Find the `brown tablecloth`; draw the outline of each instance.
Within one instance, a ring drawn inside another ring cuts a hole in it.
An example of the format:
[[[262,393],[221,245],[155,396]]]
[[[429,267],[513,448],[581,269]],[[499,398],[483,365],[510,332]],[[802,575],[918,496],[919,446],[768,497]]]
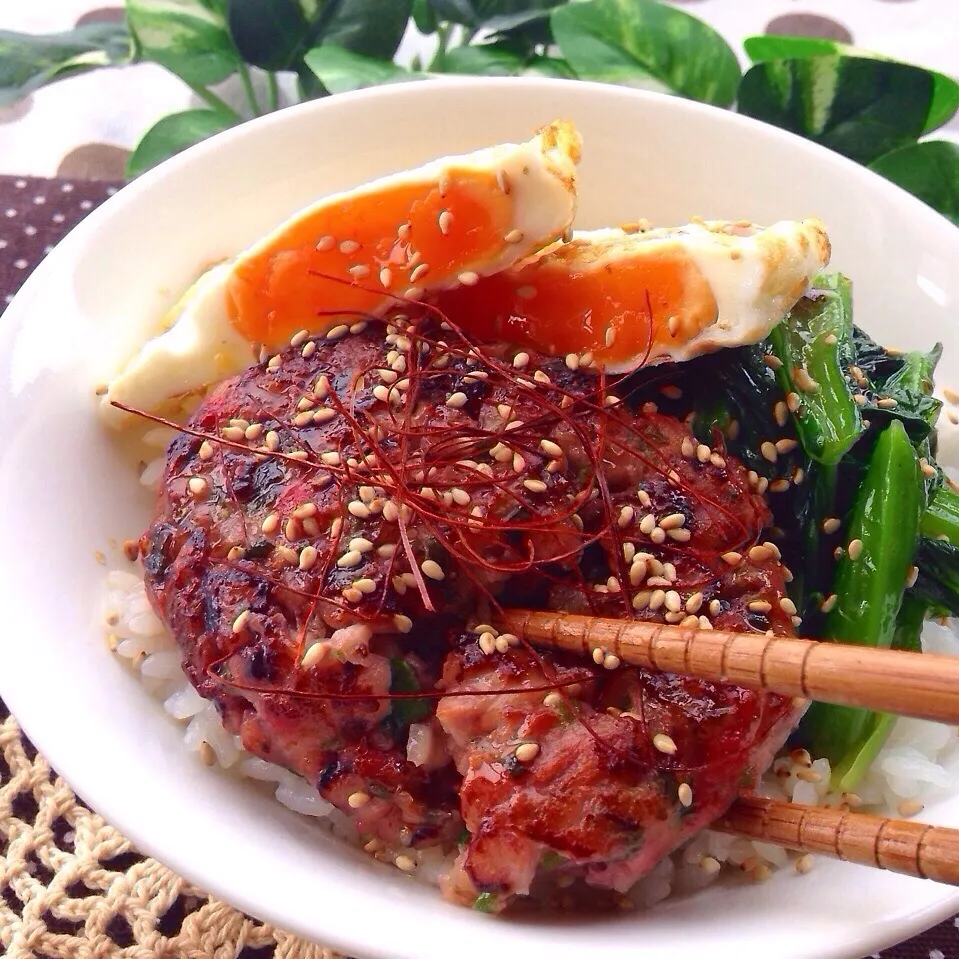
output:
[[[140,856],[118,832],[84,806],[24,737],[0,699],[0,954],[15,959],[50,956],[56,959],[132,957],[139,959],[201,959],[205,957],[255,959],[333,959],[333,953],[260,923],[203,894],[158,863]],[[0,177],[0,309],[6,304],[32,270],[64,234],[117,189],[116,183]],[[959,959],[959,916],[880,954],[883,959]]]

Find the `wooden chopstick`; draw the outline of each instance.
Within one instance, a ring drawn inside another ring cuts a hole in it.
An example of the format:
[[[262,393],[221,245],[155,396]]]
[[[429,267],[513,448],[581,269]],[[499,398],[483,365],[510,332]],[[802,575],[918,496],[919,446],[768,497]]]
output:
[[[765,841],[799,851],[822,854],[845,861],[959,886],[959,830],[951,828],[824,807],[807,806],[746,795],[737,800],[725,815],[713,823],[709,828],[743,837]]]
[[[598,649],[628,664],[797,697],[959,725],[959,658],[791,638],[717,630],[701,630],[633,621],[567,614],[508,609],[499,618],[501,627],[535,645],[591,656]]]

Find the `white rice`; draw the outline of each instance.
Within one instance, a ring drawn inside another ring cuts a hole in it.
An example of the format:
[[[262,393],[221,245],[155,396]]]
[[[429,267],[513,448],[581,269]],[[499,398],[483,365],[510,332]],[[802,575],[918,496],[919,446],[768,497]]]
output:
[[[184,744],[202,760],[236,776],[267,783],[279,802],[299,814],[314,817],[338,836],[357,845],[359,841],[347,818],[322,798],[305,779],[245,751],[237,738],[225,732],[214,705],[198,695],[182,673],[180,652],[150,606],[141,576],[116,568],[106,575],[102,614],[107,625],[110,647],[131,667],[152,697],[159,699],[170,718],[184,725]],[[959,790],[959,730],[955,727],[901,717],[856,793],[864,808],[901,815],[920,812],[922,804]],[[660,864],[622,900],[623,907],[650,907],[675,892],[686,893],[701,889],[723,874],[735,874],[758,880],[781,868],[793,868],[800,859],[794,854],[770,843],[751,841],[705,830]],[[810,805],[838,806],[850,798],[829,791],[829,761],[819,758],[809,766],[788,756],[778,758],[760,786],[764,795]],[[393,864],[399,854],[413,860],[415,877],[435,885],[453,860],[438,849],[387,849],[376,843],[366,847],[379,860]],[[922,634],[923,651],[959,656],[959,619],[927,623]],[[819,781],[809,782],[808,769],[819,774]]]

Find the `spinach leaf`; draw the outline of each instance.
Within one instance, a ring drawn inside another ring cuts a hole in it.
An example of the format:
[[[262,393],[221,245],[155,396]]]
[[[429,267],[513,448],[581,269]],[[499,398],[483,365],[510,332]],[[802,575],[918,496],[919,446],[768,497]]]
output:
[[[672,91],[687,97],[722,106],[729,106],[735,98],[740,71],[736,55],[721,36],[706,24],[680,10],[652,0],[585,0],[559,7],[552,12],[551,21],[554,38],[567,62],[580,78],[616,82],[653,77]]]
[[[790,37],[765,35],[747,38],[744,42],[745,51],[754,63],[779,59],[789,59],[831,54],[839,54],[850,57],[859,57],[883,61],[900,62],[876,53],[870,53],[845,44],[820,38]],[[950,77],[935,71],[928,71],[933,79],[933,95],[923,132],[928,133],[948,122],[959,108],[959,83]]]
[[[411,72],[392,63],[362,56],[332,44],[311,49],[304,57],[304,62],[329,93],[347,92],[375,85],[422,78],[423,74]]]
[[[133,41],[125,24],[89,24],[68,32],[42,35],[36,35],[0,30],[0,107],[12,104],[48,83],[102,67],[122,65],[132,62],[134,55]]]
[[[949,141],[928,141],[900,147],[878,158],[869,165],[871,169],[910,192],[959,226],[959,146]]]
[[[166,116],[157,122],[142,138],[128,160],[127,175],[131,177],[136,176],[186,148],[233,125],[237,119],[234,113],[212,109],[193,109]]]
[[[201,0],[126,0],[127,21],[137,46],[138,58],[154,61],[194,86],[207,86],[221,82],[238,69],[241,63],[240,56],[230,37],[221,5]]]
[[[818,55],[799,59],[768,61],[752,67],[743,78],[740,86],[738,106],[739,112],[784,128],[821,144],[861,163],[869,163],[888,151],[915,141],[923,132],[933,96],[933,78],[926,70],[899,63],[835,55]]]
[[[867,382],[863,388],[867,400],[861,408],[863,417],[881,429],[893,419],[901,420],[914,444],[919,444],[930,436],[942,403],[932,395],[932,377],[942,353],[942,344],[937,344],[928,353],[914,352],[898,355],[888,353],[857,327],[853,329],[853,341],[855,355],[854,364],[861,370]],[[895,406],[891,407],[876,405],[881,398],[895,399]]]

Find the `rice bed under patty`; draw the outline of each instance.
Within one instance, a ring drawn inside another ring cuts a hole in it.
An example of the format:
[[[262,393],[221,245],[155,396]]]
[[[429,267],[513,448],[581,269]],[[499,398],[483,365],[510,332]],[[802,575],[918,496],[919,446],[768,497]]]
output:
[[[278,801],[293,811],[317,819],[326,830],[355,845],[361,844],[350,822],[302,777],[250,754],[223,727],[214,703],[199,696],[182,672],[180,651],[149,603],[141,576],[116,568],[106,575],[102,606],[110,646],[174,720],[184,725],[184,744],[207,765],[268,784]],[[895,815],[916,815],[924,804],[959,790],[959,730],[955,727],[902,717],[853,797],[828,791],[830,769],[828,760],[780,756],[762,780],[761,794],[808,805],[837,806],[844,802]],[[648,907],[674,893],[692,892],[707,885],[723,874],[737,874],[755,880],[767,879],[773,871],[792,865],[805,873],[812,861],[771,844],[747,840],[705,830],[663,861],[622,900],[621,905]],[[388,848],[376,841],[364,847],[378,859],[433,885],[453,862],[455,850],[446,855],[439,849]],[[959,619],[945,622],[927,621],[922,636],[922,651],[959,656]]]

